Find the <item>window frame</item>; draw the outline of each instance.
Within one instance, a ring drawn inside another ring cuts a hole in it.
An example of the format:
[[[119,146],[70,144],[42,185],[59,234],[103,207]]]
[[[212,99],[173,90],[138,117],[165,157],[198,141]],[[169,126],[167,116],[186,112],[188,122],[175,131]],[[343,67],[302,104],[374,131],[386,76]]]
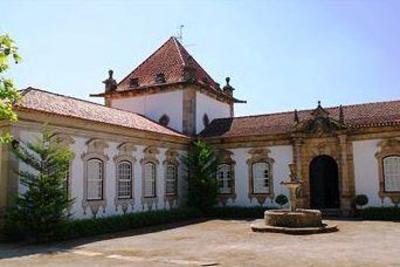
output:
[[[271,150],[265,147],[258,148],[253,148],[248,150],[249,158],[247,161],[248,169],[248,196],[251,202],[255,198],[258,202],[261,205],[265,204],[267,198],[273,200],[274,196],[274,166],[275,160],[270,156]],[[269,164],[269,175],[270,173],[269,182],[269,192],[263,193],[255,193],[253,171],[253,163],[263,162]]]
[[[134,180],[133,163],[130,161],[126,159],[121,159],[123,160],[118,161],[116,167],[117,171],[116,169],[117,189],[117,199],[120,200],[132,199],[133,195],[133,184]],[[122,165],[123,164],[128,164],[130,169],[129,171],[130,177],[129,179],[121,179],[120,174],[120,165]],[[120,183],[122,182],[130,182],[129,189],[129,195],[127,196],[121,196],[120,191]],[[125,181],[120,181],[123,180]]]
[[[217,178],[219,194],[222,195],[228,195],[232,194],[234,189],[233,182],[234,178],[233,177],[233,165],[229,163],[223,162],[218,165],[218,169],[216,174]],[[223,173],[224,175],[224,172],[221,172],[222,166],[227,167],[227,176],[228,176],[225,180],[223,176],[222,179],[223,186],[225,184],[224,181],[225,181],[227,186],[226,187],[222,186],[222,188],[224,188],[228,189],[228,192],[221,191],[220,183],[221,181],[220,174]]]
[[[143,185],[143,197],[146,199],[152,199],[157,197],[157,164],[151,161],[147,161],[143,166],[144,170],[143,171],[144,175],[143,180],[144,184]],[[152,166],[152,189],[153,193],[150,197],[150,195],[146,195],[146,183],[147,175],[146,170],[146,166],[147,166],[150,165]]]
[[[381,140],[377,144],[377,151],[375,154],[377,161],[378,167],[378,171],[377,176],[378,174],[379,189],[378,196],[384,204],[385,198],[389,198],[395,206],[400,204],[400,191],[386,191],[385,175],[384,170],[384,158],[392,156],[400,156],[400,137],[390,137]]]
[[[396,153],[392,154],[388,154],[382,157],[381,162],[381,173],[383,180],[383,192],[386,193],[391,194],[396,193],[400,193],[400,186],[398,190],[393,191],[389,191],[386,189],[386,185],[387,181],[385,170],[385,160],[388,158],[398,158],[399,162],[400,160],[400,154],[395,154]],[[400,167],[399,170],[399,178],[398,178],[400,181]]]
[[[251,166],[252,170],[252,178],[251,176],[253,186],[252,187],[252,194],[256,195],[259,194],[270,194],[271,192],[271,164],[267,161],[255,161],[257,162],[253,162]],[[266,165],[266,169],[264,169],[264,177],[262,178],[258,178],[256,179],[254,169],[257,164],[264,164]],[[264,188],[265,188],[265,182],[267,179],[268,183],[268,186],[266,192],[256,192],[256,180],[261,180],[262,182],[263,180]],[[265,177],[265,171],[268,170],[268,178]]]
[[[166,164],[165,179],[165,195],[168,196],[176,196],[178,192],[178,177],[179,169],[177,164],[171,162]],[[168,170],[170,166],[174,168],[174,175],[173,179],[172,179],[168,176],[169,172]],[[168,182],[172,180],[173,181],[173,188],[174,188],[173,192],[170,192],[166,189],[168,189]]]
[[[99,201],[104,200],[104,182],[105,172],[104,161],[101,159],[96,157],[92,157],[87,160],[87,164],[86,166],[87,170],[86,189],[87,194],[86,196],[86,200],[89,201]],[[101,179],[90,179],[89,172],[89,165],[90,161],[97,161],[101,163]],[[99,193],[101,193],[101,196],[98,198],[90,198],[89,195],[89,184],[90,180],[93,180],[98,182],[101,181],[101,190],[99,190]]]

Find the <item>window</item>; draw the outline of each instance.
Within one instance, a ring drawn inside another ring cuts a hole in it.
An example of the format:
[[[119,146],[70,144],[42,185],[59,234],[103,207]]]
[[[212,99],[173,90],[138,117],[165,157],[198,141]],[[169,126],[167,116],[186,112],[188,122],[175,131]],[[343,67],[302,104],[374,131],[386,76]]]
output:
[[[132,164],[128,161],[123,161],[119,163],[118,163],[117,167],[118,191],[118,198],[120,199],[124,199],[131,198],[132,196]]]
[[[131,88],[135,88],[139,86],[139,79],[137,78],[131,78],[129,81],[129,87]]]
[[[146,163],[144,167],[144,197],[147,198],[156,197],[156,165],[153,163]]]
[[[95,158],[88,160],[87,171],[88,175],[87,184],[87,199],[90,200],[101,200],[103,197],[103,186],[104,170],[103,161],[99,159]]]
[[[383,159],[383,165],[384,179],[385,191],[388,192],[400,192],[400,156],[388,156]]]
[[[218,166],[217,177],[219,188],[219,192],[222,194],[227,194],[232,193],[232,177],[231,166],[227,164],[222,164]]]
[[[270,189],[269,183],[270,177],[270,166],[268,163],[264,162],[257,162],[259,163],[254,163],[252,167],[253,175],[253,186],[254,184],[253,190],[255,194],[264,193],[269,193]]]
[[[167,165],[166,176],[166,194],[169,195],[176,195],[177,193],[177,177],[178,173],[177,170],[177,166],[173,164],[169,164]]]

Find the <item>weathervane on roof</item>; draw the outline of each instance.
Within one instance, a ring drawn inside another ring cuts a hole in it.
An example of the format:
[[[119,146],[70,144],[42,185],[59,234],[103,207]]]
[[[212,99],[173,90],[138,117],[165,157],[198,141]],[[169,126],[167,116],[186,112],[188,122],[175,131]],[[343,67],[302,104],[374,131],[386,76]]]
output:
[[[183,31],[184,25],[182,25],[184,24],[180,25],[178,31],[179,29],[179,31],[176,37],[180,42],[183,42]]]

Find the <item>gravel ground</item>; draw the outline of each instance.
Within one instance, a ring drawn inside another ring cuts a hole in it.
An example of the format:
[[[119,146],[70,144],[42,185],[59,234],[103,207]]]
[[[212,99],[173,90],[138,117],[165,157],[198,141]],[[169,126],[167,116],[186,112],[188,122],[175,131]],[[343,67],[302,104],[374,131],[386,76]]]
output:
[[[43,246],[28,246],[12,244],[0,244],[0,266],[85,266],[153,266],[341,266],[400,266],[400,223],[396,222],[361,221],[348,221],[332,220],[327,222],[339,225],[340,231],[335,233],[300,236],[295,236],[272,233],[251,233],[249,226],[252,221],[238,220],[211,220],[203,222],[189,223],[185,225],[167,225],[161,228],[148,228],[116,235],[111,235],[88,239],[82,239]]]

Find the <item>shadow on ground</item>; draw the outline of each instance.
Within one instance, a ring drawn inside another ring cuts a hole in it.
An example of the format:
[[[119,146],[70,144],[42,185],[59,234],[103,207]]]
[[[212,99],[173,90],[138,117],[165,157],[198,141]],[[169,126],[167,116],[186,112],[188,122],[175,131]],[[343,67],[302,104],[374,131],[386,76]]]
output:
[[[196,219],[181,222],[173,223],[157,226],[146,227],[138,229],[135,229],[128,231],[114,233],[104,234],[96,236],[56,242],[40,244],[31,244],[19,242],[17,243],[0,243],[0,259],[8,259],[17,257],[30,256],[36,254],[51,254],[66,251],[82,245],[94,242],[124,237],[160,232],[180,227],[202,223],[209,219]]]

